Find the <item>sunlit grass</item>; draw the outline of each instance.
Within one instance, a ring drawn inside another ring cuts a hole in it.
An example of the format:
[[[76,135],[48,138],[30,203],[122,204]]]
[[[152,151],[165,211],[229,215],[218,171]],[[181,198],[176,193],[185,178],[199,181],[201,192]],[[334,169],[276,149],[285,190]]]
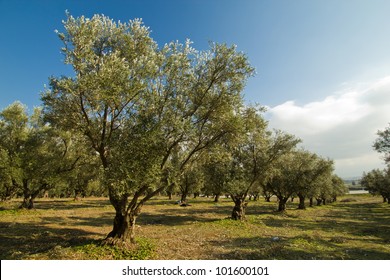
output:
[[[333,204],[316,207],[309,207],[305,210],[297,210],[297,203],[289,203],[286,213],[276,213],[276,202],[267,203],[262,201],[250,202],[247,211],[247,220],[242,222],[229,219],[233,205],[229,199],[223,199],[217,204],[206,198],[192,199],[190,207],[181,207],[163,197],[153,199],[145,206],[141,215],[138,219],[136,235],[138,239],[137,245],[132,249],[124,250],[100,245],[101,241],[111,229],[114,212],[107,199],[85,199],[81,201],[44,199],[37,201],[35,210],[18,210],[17,203],[9,202],[0,204],[0,254],[2,259],[390,259],[390,205],[381,203],[381,198],[364,195],[347,197]]]

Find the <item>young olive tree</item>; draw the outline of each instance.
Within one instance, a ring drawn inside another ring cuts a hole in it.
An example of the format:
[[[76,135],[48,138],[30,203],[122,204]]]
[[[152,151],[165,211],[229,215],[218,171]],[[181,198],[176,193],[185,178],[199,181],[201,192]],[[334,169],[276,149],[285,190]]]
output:
[[[384,154],[384,158],[386,163],[390,163],[390,125],[382,131],[378,131],[377,133],[378,137],[375,141],[373,145],[374,148],[377,152],[382,153]]]
[[[321,181],[321,176],[325,176],[332,177],[333,166],[333,162],[322,158],[313,153],[308,152],[303,150],[297,152],[295,159],[298,167],[297,172],[301,175],[296,177],[296,185],[297,189],[296,193],[299,199],[298,209],[306,209],[305,200],[307,196],[311,193],[312,189],[316,187],[317,181]]]
[[[334,174],[331,176],[332,183],[331,202],[336,202],[338,196],[345,195],[347,192],[348,194],[348,188],[344,182],[343,179],[338,176]]]
[[[26,107],[19,102],[15,102],[3,110],[0,114],[0,168],[1,196],[2,200],[11,199],[20,189],[19,185],[23,176],[22,171],[20,167],[23,162],[23,150],[29,134],[28,125],[29,118],[26,112]]]
[[[226,190],[230,195],[235,205],[233,209],[231,217],[235,220],[245,220],[245,212],[247,205],[247,198],[250,191],[264,181],[273,167],[274,162],[281,156],[294,148],[299,141],[294,136],[277,131],[274,134],[267,130],[267,124],[260,114],[260,112],[253,107],[249,107],[241,112],[241,120],[242,130],[238,136],[226,146],[227,150],[230,154],[230,162],[226,177],[228,181],[226,183]]]
[[[362,178],[361,181],[361,185],[373,195],[381,195],[383,199],[383,203],[387,201],[390,205],[390,168],[388,168],[383,170],[375,169],[367,173],[364,173]]]
[[[54,187],[59,181],[63,174],[74,169],[80,157],[79,150],[76,146],[75,140],[70,133],[57,130],[52,127],[45,125],[41,120],[41,110],[37,108],[32,116],[28,116],[26,109],[21,103],[13,103],[1,113],[2,122],[0,134],[2,134],[2,147],[7,151],[9,166],[9,182],[22,193],[23,197],[21,208],[33,209],[34,205],[34,200],[39,194]]]
[[[304,174],[306,165],[305,161],[300,160],[301,155],[298,150],[294,150],[284,154],[276,161],[268,180],[266,184],[266,188],[274,194],[278,199],[278,211],[286,211],[286,204],[289,198],[298,191],[300,182]]]
[[[204,190],[205,194],[214,196],[214,202],[219,202],[220,196],[228,192],[227,185],[229,182],[230,169],[231,159],[229,153],[221,147],[220,148],[221,144],[213,149],[208,152],[207,158],[203,166],[204,186]]]
[[[108,234],[106,242],[110,244],[126,244],[134,239],[135,222],[145,202],[174,182],[170,173],[180,176],[188,164],[234,129],[231,125],[236,117],[234,113],[242,104],[241,94],[247,78],[253,73],[245,55],[237,52],[235,47],[213,44],[209,51],[199,52],[193,49],[189,40],[185,44],[171,43],[160,49],[150,36],[150,30],[139,20],[134,20],[127,23],[117,23],[105,16],[97,15],[90,19],[83,17],[75,18],[69,15],[64,24],[65,32],[58,34],[64,45],[65,62],[73,66],[74,73],[73,77],[50,78],[50,88],[42,96],[47,121],[59,127],[84,135],[99,156],[104,173],[104,183],[108,191],[110,201],[116,212],[112,231]],[[175,159],[175,151],[180,151],[181,155],[174,165],[170,163]]]

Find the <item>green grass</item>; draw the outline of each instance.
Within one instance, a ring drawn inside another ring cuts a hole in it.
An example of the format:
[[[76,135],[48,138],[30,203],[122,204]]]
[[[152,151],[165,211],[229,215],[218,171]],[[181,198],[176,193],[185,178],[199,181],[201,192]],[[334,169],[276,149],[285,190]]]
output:
[[[107,199],[85,199],[81,201],[41,199],[37,201],[35,210],[17,210],[18,201],[0,204],[0,259],[338,259],[390,259],[390,205],[382,203],[380,198],[367,195],[356,195],[343,197],[337,203],[297,211],[297,204],[289,202],[286,213],[276,213],[276,202],[267,203],[262,201],[250,202],[247,209],[247,219],[244,223],[228,219],[234,204],[228,199],[224,199],[217,203],[205,198],[192,199],[190,207],[181,207],[164,198],[155,198],[146,205],[137,221],[137,243],[134,248],[124,249],[100,245],[101,241],[111,229],[114,212]]]

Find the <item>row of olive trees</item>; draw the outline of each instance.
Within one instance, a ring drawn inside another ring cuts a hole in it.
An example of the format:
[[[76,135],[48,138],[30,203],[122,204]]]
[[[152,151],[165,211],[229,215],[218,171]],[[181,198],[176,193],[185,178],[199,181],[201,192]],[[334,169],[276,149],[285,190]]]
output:
[[[278,131],[271,132],[267,128],[267,124],[258,112],[253,108],[246,108],[241,117],[242,124],[240,133],[213,146],[196,164],[196,168],[189,168],[179,177],[178,184],[182,193],[196,190],[202,187],[201,191],[218,196],[228,194],[232,199],[235,205],[232,212],[232,218],[238,220],[245,220],[245,212],[249,195],[257,195],[261,192],[277,196],[279,204],[278,211],[285,211],[287,200],[293,196],[299,196],[299,209],[305,209],[305,199],[310,199],[310,205],[313,206],[313,199],[317,199],[317,205],[329,201],[335,201],[337,196],[345,193],[346,189],[342,179],[333,174],[333,162],[308,151],[296,148],[300,140],[291,135]]]
[[[220,192],[229,193],[235,204],[232,216],[235,220],[244,218],[248,194],[260,187],[273,193],[282,201],[294,194],[298,194],[303,198],[320,197],[320,187],[328,183],[332,169],[331,162],[305,151],[298,150],[296,146],[300,141],[293,136],[280,132],[270,132],[259,110],[243,105],[242,91],[247,80],[254,72],[245,55],[237,51],[235,47],[211,43],[208,51],[196,51],[188,40],[185,44],[169,43],[161,48],[151,39],[149,30],[139,19],[125,23],[117,23],[105,16],[96,15],[91,19],[83,17],[75,18],[69,14],[64,22],[64,32],[59,32],[58,36],[64,45],[62,49],[66,63],[73,67],[73,76],[52,77],[48,88],[42,95],[43,107],[35,124],[24,115],[21,133],[21,143],[15,143],[14,152],[6,149],[1,150],[2,173],[7,186],[24,184],[45,189],[58,185],[66,177],[76,185],[98,178],[107,193],[115,211],[113,226],[105,241],[110,244],[124,244],[134,240],[135,224],[144,204],[154,196],[163,191],[169,192],[180,186],[183,194],[193,185],[202,182],[215,190],[221,188]],[[2,134],[13,135],[6,131],[14,118],[3,113]],[[23,136],[26,131],[37,138]],[[294,163],[297,158],[302,158],[302,163]],[[11,166],[23,166],[15,171]]]
[[[387,202],[386,201],[390,204],[390,168],[388,168],[383,170],[375,169],[369,172],[364,174],[361,180],[361,185],[373,195],[378,195],[382,196],[383,200],[383,202]]]
[[[19,102],[15,102],[0,112],[0,196],[3,201],[19,195],[24,199],[20,207],[30,209],[34,207],[34,199],[45,192],[70,193],[75,195],[87,191],[87,186],[93,179],[97,179],[95,170],[96,162],[89,156],[85,147],[79,139],[70,133],[53,128],[42,121],[42,114],[40,109],[36,108],[31,116],[28,115],[26,107]]]

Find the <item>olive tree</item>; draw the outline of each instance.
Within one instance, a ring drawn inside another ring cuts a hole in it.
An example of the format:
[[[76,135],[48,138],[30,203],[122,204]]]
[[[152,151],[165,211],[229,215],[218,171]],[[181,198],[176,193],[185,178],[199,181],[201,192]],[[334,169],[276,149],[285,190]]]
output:
[[[5,155],[8,162],[7,175],[8,179],[3,184],[12,184],[23,196],[22,208],[32,209],[34,206],[34,200],[39,194],[54,187],[58,182],[63,174],[74,169],[81,156],[79,146],[75,147],[77,142],[69,132],[60,131],[46,125],[42,121],[41,109],[36,108],[31,116],[28,115],[26,107],[17,102],[12,104],[1,112],[0,116],[2,124],[0,129],[2,149],[6,151]]]
[[[28,138],[28,123],[29,119],[26,112],[27,108],[19,102],[15,102],[3,110],[0,114],[0,169],[1,195],[3,200],[12,198],[20,189],[19,186],[23,175],[20,167],[23,162],[23,152],[25,144]]]
[[[332,183],[331,202],[335,202],[337,201],[337,197],[345,194],[348,193],[348,188],[342,178],[334,174],[331,176]]]
[[[247,199],[250,192],[265,180],[273,166],[274,162],[282,155],[295,147],[300,140],[291,135],[279,131],[271,132],[267,129],[267,123],[261,115],[262,109],[259,110],[253,107],[247,107],[241,113],[241,131],[229,142],[224,146],[228,155],[224,160],[223,167],[218,170],[226,173],[225,178],[226,191],[234,202],[234,206],[231,217],[235,220],[245,220],[245,211],[248,203]],[[230,161],[227,165],[226,158]]]
[[[364,173],[362,178],[361,181],[361,185],[373,195],[381,195],[383,199],[383,203],[387,201],[390,205],[390,169],[388,168],[383,170],[375,169],[367,173]]]
[[[90,19],[83,17],[75,18],[69,15],[64,23],[65,31],[58,34],[64,45],[65,62],[73,66],[74,73],[72,77],[50,78],[50,87],[42,96],[47,121],[54,125],[83,135],[99,156],[104,173],[103,180],[109,194],[109,199],[116,212],[112,231],[108,235],[106,241],[111,244],[125,244],[130,241],[134,241],[135,222],[144,204],[152,197],[163,190],[170,184],[171,172],[180,177],[188,164],[234,129],[231,125],[238,107],[243,106],[241,93],[247,79],[253,72],[244,54],[237,52],[236,48],[212,43],[209,51],[199,52],[192,48],[189,40],[185,44],[171,43],[159,48],[150,36],[150,30],[139,20],[134,20],[127,23],[118,23],[104,16],[96,15]],[[182,152],[178,162],[173,165],[175,151]]]
[[[382,153],[384,154],[384,158],[386,163],[390,163],[390,126],[381,131],[378,131],[377,133],[378,137],[375,141],[373,145],[374,148],[377,152]]]
[[[204,190],[205,194],[214,196],[214,202],[219,202],[219,197],[228,191],[227,184],[229,183],[230,167],[231,160],[228,152],[220,147],[214,147],[214,149],[208,152],[208,155],[202,167],[203,168],[204,184]]]
[[[332,176],[333,166],[333,162],[330,160],[324,159],[313,153],[306,151],[300,151],[295,155],[296,162],[296,166],[300,166],[296,171],[301,175],[296,177],[296,185],[297,189],[296,193],[299,199],[298,209],[306,209],[305,200],[312,191],[312,189],[316,187],[324,176],[329,178]]]

